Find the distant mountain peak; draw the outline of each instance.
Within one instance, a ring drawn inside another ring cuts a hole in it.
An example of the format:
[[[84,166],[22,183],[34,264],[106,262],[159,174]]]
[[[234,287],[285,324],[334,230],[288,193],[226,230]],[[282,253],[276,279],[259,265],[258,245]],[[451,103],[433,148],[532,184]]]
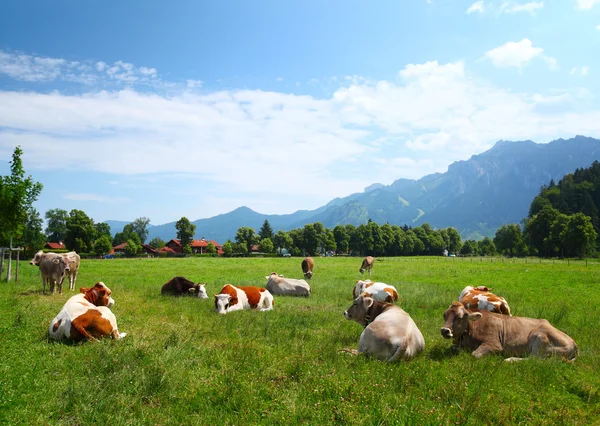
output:
[[[377,189],[380,189],[385,187],[386,186],[380,183],[374,183],[365,188],[364,191],[365,193],[373,191]]]

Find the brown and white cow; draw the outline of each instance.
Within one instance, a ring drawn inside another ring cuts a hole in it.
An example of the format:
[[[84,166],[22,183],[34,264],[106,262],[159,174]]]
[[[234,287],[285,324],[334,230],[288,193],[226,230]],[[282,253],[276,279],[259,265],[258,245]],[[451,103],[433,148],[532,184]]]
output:
[[[215,310],[220,314],[241,310],[257,309],[261,311],[268,311],[273,309],[274,301],[272,294],[267,289],[251,286],[243,286],[237,287],[227,283],[221,290],[219,294],[215,294]]]
[[[374,262],[374,258],[372,256],[368,256],[363,259],[362,264],[359,270],[359,271],[362,275],[367,269],[369,273],[369,277],[371,274]]]
[[[304,275],[305,279],[311,279],[313,275],[314,261],[312,257],[306,257],[302,260],[301,264],[301,268]]]
[[[208,299],[208,297],[205,286],[206,284],[199,283],[195,283],[182,276],[178,276],[171,279],[163,285],[161,290],[161,294],[166,295],[173,295],[177,296],[188,295],[192,295],[197,294],[197,297],[204,299]]]
[[[59,313],[50,324],[49,331],[50,337],[56,340],[70,340],[74,341],[89,340],[96,340],[102,337],[110,336],[115,339],[121,339],[128,333],[119,333],[116,319],[110,308],[115,304],[111,296],[111,291],[103,282],[98,282],[91,288],[80,288],[80,294],[71,297],[65,304]]]
[[[40,266],[39,267],[42,276],[43,286],[43,294],[46,294],[46,284],[48,284],[50,292],[54,295],[55,285],[58,285],[59,294],[62,294],[62,284],[65,274],[70,271],[69,260],[61,255],[52,252],[44,253],[42,250],[38,251],[30,262],[30,265]]]
[[[268,280],[265,288],[273,295],[295,296],[308,297],[311,291],[309,284],[304,280],[298,279],[286,278],[282,275],[278,275],[275,271],[271,275],[264,277]]]
[[[69,290],[74,290],[78,273],[78,271],[80,264],[80,256],[74,251],[72,251],[62,255],[64,257],[68,259],[69,263],[69,270],[66,274],[69,279]]]
[[[578,348],[573,339],[563,332],[552,326],[547,320],[503,315],[486,311],[476,312],[469,310],[460,302],[453,302],[449,308],[444,312],[444,325],[441,329],[442,336],[447,339],[453,339],[453,349],[465,348],[471,352],[473,356],[477,358],[490,354],[501,353],[510,357],[506,361],[516,361],[527,355],[542,357],[553,355],[562,356],[569,360],[574,360],[578,354]]]
[[[485,286],[471,287],[473,286],[468,286],[463,289],[459,297],[459,300],[467,309],[493,312],[510,316],[510,307],[504,298],[491,293],[489,288]]]
[[[425,342],[422,334],[410,315],[396,305],[377,301],[372,298],[361,295],[355,299],[353,303],[344,313],[346,319],[355,321],[365,327],[360,337],[358,350],[343,349],[353,354],[364,354],[390,362],[401,359],[410,359],[422,352],[425,346]]]
[[[360,281],[362,280],[357,280],[353,292],[353,298],[355,298],[362,294],[364,294],[377,300],[389,303],[395,303],[399,298],[397,290],[393,286],[380,282],[375,282],[368,280]]]

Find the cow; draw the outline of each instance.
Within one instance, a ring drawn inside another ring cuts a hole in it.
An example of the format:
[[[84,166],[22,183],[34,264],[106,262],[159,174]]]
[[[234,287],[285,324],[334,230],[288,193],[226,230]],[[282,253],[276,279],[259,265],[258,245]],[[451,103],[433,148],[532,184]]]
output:
[[[462,303],[466,309],[473,310],[488,311],[511,316],[510,315],[510,307],[504,298],[491,293],[489,288],[485,286],[471,287],[473,286],[466,286],[460,294],[458,301]]]
[[[353,299],[357,298],[359,295],[364,294],[376,300],[391,303],[396,302],[399,298],[397,290],[392,286],[384,283],[367,280],[363,281],[357,279],[353,292]]]
[[[365,327],[360,336],[358,350],[348,349],[342,349],[355,355],[363,353],[381,360],[391,362],[402,359],[407,360],[416,356],[424,350],[425,342],[421,332],[409,314],[396,305],[378,301],[363,294],[357,297],[352,304],[344,313],[346,319],[355,321]]]
[[[278,275],[275,271],[271,275],[264,277],[268,280],[265,288],[273,295],[298,296],[309,297],[311,290],[309,285],[305,280],[286,278],[282,275]]]
[[[110,289],[103,282],[98,282],[91,288],[80,288],[80,293],[71,297],[65,304],[60,312],[52,321],[49,327],[49,336],[55,340],[68,340],[78,342],[84,340],[95,341],[102,337],[111,337],[118,340],[124,338],[128,333],[119,333],[116,318],[110,309],[114,304]]]
[[[359,270],[359,271],[362,275],[367,269],[369,273],[369,276],[371,276],[372,269],[373,267],[374,259],[372,256],[368,256],[363,259],[362,264]]]
[[[69,279],[69,290],[74,290],[78,273],[80,262],[80,256],[74,251],[72,251],[62,255],[64,257],[68,259],[69,263],[69,271],[66,275]]]
[[[192,295],[197,293],[197,297],[203,299],[208,299],[208,296],[205,287],[206,284],[198,283],[196,284],[182,276],[176,276],[163,285],[161,291],[161,295],[173,295],[177,296],[186,295]]]
[[[547,320],[504,315],[485,311],[470,311],[460,302],[453,302],[449,308],[444,312],[444,325],[440,330],[443,337],[447,339],[453,339],[453,350],[464,348],[470,351],[473,356],[477,358],[490,354],[500,353],[509,356],[505,361],[514,361],[521,360],[523,356],[530,355],[541,357],[552,355],[562,356],[569,360],[574,360],[578,354],[578,348],[573,339],[563,332],[552,326]]]
[[[246,286],[236,287],[230,284],[226,284],[221,290],[219,294],[215,294],[215,310],[220,314],[224,314],[235,311],[249,309],[258,309],[261,311],[268,311],[273,309],[274,301],[272,294],[267,289],[251,286]]]
[[[311,279],[313,275],[314,261],[311,257],[306,257],[302,260],[301,264],[301,268],[304,275],[305,279]]]
[[[51,294],[54,294],[55,290],[55,285],[58,285],[59,294],[62,294],[62,284],[65,274],[70,271],[69,261],[67,258],[55,253],[50,252],[45,253],[41,250],[38,251],[30,262],[30,265],[40,266],[39,267],[42,276],[43,286],[43,294],[46,294],[46,284],[48,284]]]

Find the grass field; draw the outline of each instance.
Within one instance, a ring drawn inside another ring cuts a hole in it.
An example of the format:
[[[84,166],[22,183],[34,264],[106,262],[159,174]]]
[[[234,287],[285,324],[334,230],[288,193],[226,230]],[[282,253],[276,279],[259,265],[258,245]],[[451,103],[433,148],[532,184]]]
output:
[[[76,287],[90,286],[100,279],[112,289],[120,331],[130,333],[123,341],[109,340],[73,345],[50,342],[46,336],[49,323],[73,293],[67,290],[63,295],[42,296],[39,269],[22,262],[19,283],[0,283],[0,420],[1,424],[142,425],[349,424],[353,425],[432,424],[600,424],[600,338],[597,333],[600,316],[600,264],[470,262],[448,258],[387,258],[375,264],[373,278],[396,286],[400,294],[399,305],[412,316],[426,339],[425,353],[411,361],[389,364],[340,352],[343,347],[356,348],[362,327],[344,319],[343,312],[351,303],[352,286],[359,275],[360,258],[317,258],[310,299],[276,297],[273,312],[243,311],[221,316],[212,311],[213,295],[224,283],[265,286],[265,276],[274,270],[289,277],[301,278],[300,258],[233,259],[189,258],[179,259],[83,260]],[[499,355],[476,360],[467,353],[451,354],[450,343],[439,336],[443,312],[466,285],[486,284],[509,301],[513,315],[545,318],[575,339],[581,354],[574,364],[552,359],[505,363]],[[160,286],[175,274],[207,283],[211,299],[161,297]]]

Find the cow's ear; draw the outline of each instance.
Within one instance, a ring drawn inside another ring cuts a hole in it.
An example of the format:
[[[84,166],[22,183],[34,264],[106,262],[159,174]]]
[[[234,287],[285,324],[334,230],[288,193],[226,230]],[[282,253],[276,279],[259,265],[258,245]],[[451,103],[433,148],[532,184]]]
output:
[[[284,276],[285,275],[281,274],[278,276],[283,278]]]
[[[196,292],[196,287],[192,287],[187,290],[192,293],[192,292]]]
[[[217,294],[213,293],[214,297],[216,298],[219,296]]]
[[[472,313],[468,313],[468,317],[469,321],[475,322],[476,321],[480,319],[481,319],[482,315],[480,312],[474,312]]]
[[[360,280],[356,280],[356,283],[360,282],[358,281]]]
[[[366,308],[368,309],[369,308],[373,305],[374,301],[374,299],[370,297],[371,296],[367,293],[364,293],[360,295],[363,299],[363,303],[364,303]]]
[[[270,279],[272,275],[268,276],[265,276],[265,279],[269,280]]]
[[[83,287],[79,289],[80,293],[88,293],[86,292],[90,291],[90,288],[83,288]]]
[[[61,262],[61,259],[57,257],[57,259],[56,257],[53,261],[53,263],[58,264]]]
[[[238,303],[238,298],[236,297],[230,297],[229,302],[230,305],[234,305]]]

